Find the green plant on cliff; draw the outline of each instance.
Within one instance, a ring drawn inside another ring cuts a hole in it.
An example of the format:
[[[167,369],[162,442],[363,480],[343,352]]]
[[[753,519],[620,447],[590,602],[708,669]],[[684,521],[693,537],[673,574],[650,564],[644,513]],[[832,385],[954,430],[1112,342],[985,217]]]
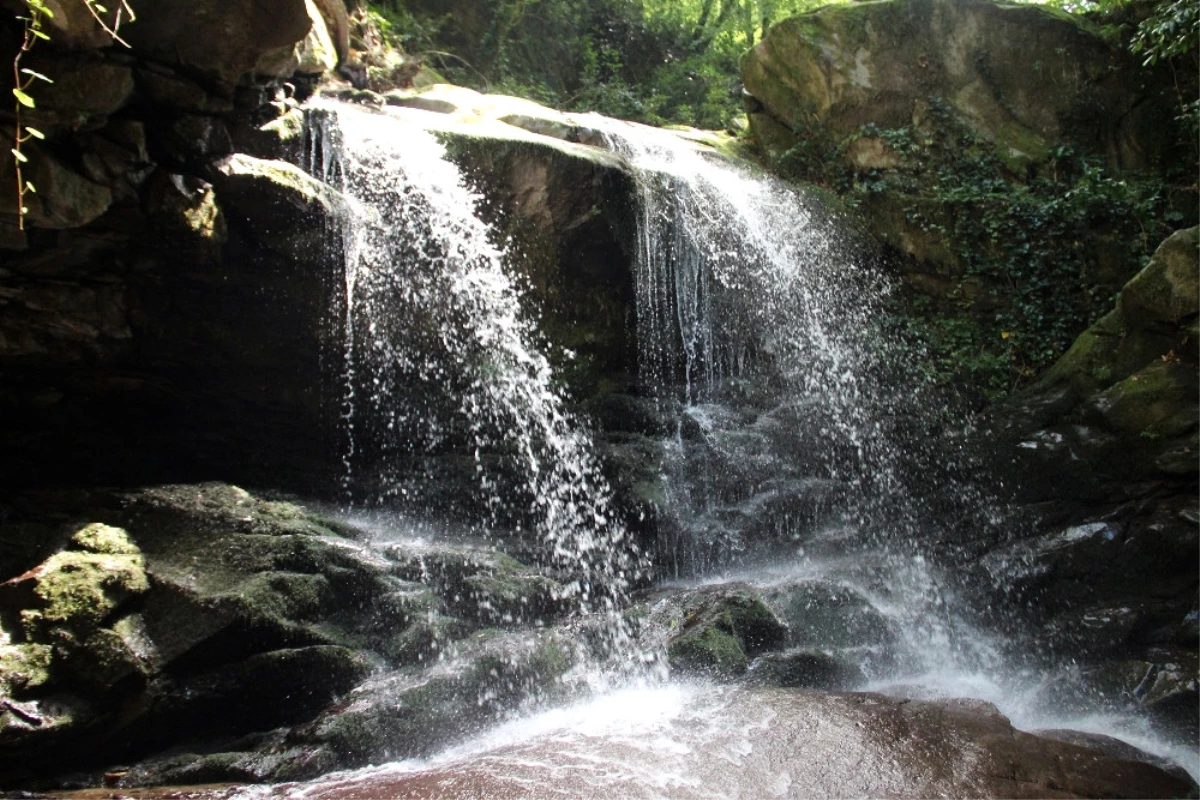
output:
[[[36,108],[36,103],[29,91],[36,80],[51,82],[51,78],[21,66],[22,59],[38,42],[49,38],[43,29],[47,19],[53,17],[53,12],[40,0],[27,0],[28,12],[17,17],[23,24],[23,39],[12,62],[14,109],[14,139],[11,151],[13,156],[16,185],[18,228],[23,230],[28,209],[25,204],[27,194],[35,192],[36,186],[24,178],[24,165],[29,161],[22,146],[31,139],[45,139],[44,134],[38,129],[24,124],[23,117],[24,110]]]
[[[12,154],[14,158],[17,204],[18,228],[23,231],[28,210],[25,201],[27,194],[36,192],[36,186],[24,178],[24,165],[29,162],[22,145],[33,139],[45,139],[44,132],[23,123],[24,110],[37,108],[31,89],[37,81],[53,83],[51,78],[20,65],[23,59],[39,41],[47,41],[51,39],[45,31],[46,22],[54,17],[53,11],[41,0],[25,0],[26,12],[15,17],[22,23],[22,40],[12,61],[14,109],[14,128]],[[129,46],[119,35],[121,25],[136,18],[128,0],[120,0],[112,12],[96,0],[79,0],[102,30],[114,41]]]
[[[848,206],[879,210],[878,200],[899,204],[908,224],[942,243],[959,272],[956,286],[935,298],[911,293],[897,295],[888,324],[896,339],[913,346],[901,348],[905,360],[941,383],[953,384],[970,393],[993,401],[1025,385],[1066,351],[1075,336],[1109,309],[1120,286],[1140,267],[1155,245],[1185,218],[1169,201],[1167,189],[1159,179],[1116,179],[1095,161],[1062,146],[1052,150],[1050,160],[1019,175],[986,143],[957,121],[945,103],[934,97],[929,105],[929,129],[882,129],[870,123],[838,143],[819,127],[797,131],[798,143],[777,164],[786,177],[819,182],[840,192]],[[866,138],[878,142],[902,163],[897,169],[856,171],[847,165],[847,147]]]

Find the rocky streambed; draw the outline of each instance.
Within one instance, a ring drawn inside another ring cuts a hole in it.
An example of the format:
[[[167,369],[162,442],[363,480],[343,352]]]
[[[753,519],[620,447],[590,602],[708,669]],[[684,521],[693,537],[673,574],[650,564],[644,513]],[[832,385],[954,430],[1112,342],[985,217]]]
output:
[[[1,585],[4,788],[71,796],[180,796],[162,786],[203,784],[181,796],[423,797],[428,796],[797,797],[854,795],[1054,797],[1183,796],[1196,787],[1182,771],[1114,739],[1078,733],[1017,731],[995,707],[983,701],[914,699],[871,692],[866,672],[893,673],[906,651],[894,622],[834,575],[645,589],[624,617],[631,636],[624,653],[604,653],[597,619],[581,617],[565,587],[571,575],[535,567],[527,551],[474,541],[464,534],[378,517],[349,522],[290,501],[260,497],[225,484],[204,484],[22,497],[7,504],[3,568],[15,576]]]

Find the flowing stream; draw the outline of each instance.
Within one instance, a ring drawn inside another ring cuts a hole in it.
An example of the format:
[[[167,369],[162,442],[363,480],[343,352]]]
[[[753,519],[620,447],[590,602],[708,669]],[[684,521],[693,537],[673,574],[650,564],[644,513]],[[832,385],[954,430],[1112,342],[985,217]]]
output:
[[[457,786],[463,796],[519,796],[521,772],[541,763],[568,797],[581,769],[604,796],[785,796],[796,777],[754,766],[757,783],[732,790],[707,757],[748,766],[770,758],[770,745],[755,752],[755,730],[770,728],[771,704],[742,691],[663,682],[661,643],[638,637],[623,620],[634,587],[654,577],[659,591],[704,591],[729,584],[842,609],[810,645],[855,662],[869,688],[909,697],[975,697],[994,703],[1021,728],[1070,727],[1118,735],[1197,770],[1194,755],[1158,741],[1136,719],[1058,712],[1041,692],[1046,672],[1011,667],[1003,645],[981,631],[969,598],[926,551],[964,529],[982,531],[1002,519],[980,486],[963,478],[971,466],[954,451],[957,420],[918,382],[894,383],[904,373],[880,323],[888,283],[854,246],[854,237],[796,189],[751,173],[681,135],[586,115],[576,119],[628,162],[639,189],[635,290],[639,381],[671,431],[661,439],[663,501],[649,554],[620,523],[587,428],[570,413],[525,314],[508,254],[475,212],[478,201],[434,134],[385,113],[329,103],[315,109],[308,168],[343,190],[353,207],[338,247],[345,262],[343,359],[344,485],[355,505],[422,519],[448,519],[531,558],[566,581],[580,616],[601,620],[607,643],[594,668],[615,670],[627,685],[573,707],[539,711],[430,760],[391,765],[373,773],[377,780],[474,763],[476,784]],[[297,793],[303,796],[356,796],[333,778]],[[859,793],[886,792],[894,776],[882,762]],[[830,732],[831,741],[856,746],[851,732]],[[664,777],[660,765],[671,758],[683,767]],[[605,756],[579,743],[607,741]],[[931,783],[930,792],[965,790]]]

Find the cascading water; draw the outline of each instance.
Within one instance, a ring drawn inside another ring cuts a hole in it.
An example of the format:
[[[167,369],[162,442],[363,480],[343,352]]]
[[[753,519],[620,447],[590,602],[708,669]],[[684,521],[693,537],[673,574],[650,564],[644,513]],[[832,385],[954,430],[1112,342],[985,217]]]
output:
[[[665,445],[666,519],[659,525],[659,573],[700,584],[745,583],[770,592],[786,586],[829,584],[848,591],[895,625],[900,639],[859,662],[874,688],[921,697],[976,697],[997,704],[1024,728],[1065,727],[1119,735],[1197,771],[1196,754],[1155,734],[1144,718],[1108,709],[1100,696],[1090,712],[1058,703],[1051,685],[1071,664],[1024,664],[1010,655],[1016,648],[982,631],[968,597],[925,552],[954,541],[946,525],[980,538],[1005,520],[1001,509],[975,481],[962,479],[972,467],[947,433],[965,425],[914,376],[895,372],[904,352],[892,348],[880,322],[888,282],[868,264],[855,262],[842,223],[821,218],[815,204],[779,182],[744,171],[676,134],[592,116],[585,122],[628,158],[638,174],[641,198],[637,279],[640,375],[661,404],[682,403],[675,434]],[[904,426],[916,422],[916,436]]]
[[[931,450],[944,446],[926,435],[953,417],[926,405],[920,386],[894,390],[882,376],[895,369],[878,318],[887,283],[870,265],[846,256],[853,248],[836,226],[792,188],[743,171],[679,135],[590,116],[578,120],[626,158],[641,190],[635,282],[640,380],[673,425],[664,440],[663,499],[655,545],[656,575],[686,587],[741,581],[767,594],[804,589],[808,597],[860,603],[898,634],[885,658],[864,651],[859,665],[875,687],[898,691],[899,683],[923,683],[997,702],[1028,727],[1038,722],[1021,714],[1027,681],[1009,680],[997,646],[970,623],[966,605],[924,548],[949,539],[937,524],[992,525],[984,495],[967,482],[954,483],[955,459]],[[631,587],[650,567],[618,520],[586,435],[565,410],[505,267],[505,255],[473,212],[477,201],[433,135],[380,113],[330,104],[309,114],[327,123],[310,144],[310,171],[340,186],[354,208],[343,232],[345,344],[343,410],[347,436],[345,486],[353,498],[426,518],[449,518],[537,554],[546,569],[571,578],[580,611],[603,617],[609,662],[643,663],[621,617]]]
[[[490,230],[475,214],[476,198],[434,135],[378,112],[331,104],[312,112],[318,121],[308,146],[310,171],[340,184],[352,208],[340,237],[345,263],[345,335],[343,416],[347,435],[344,484],[353,497],[420,517],[453,517],[486,536],[505,535],[549,569],[564,576],[583,613],[603,615],[611,655],[625,636],[618,610],[627,603],[627,589],[646,567],[609,505],[610,491],[595,462],[587,436],[570,417],[552,384],[549,362],[533,347],[531,326],[522,316],[518,293],[504,268],[505,253],[489,239]]]

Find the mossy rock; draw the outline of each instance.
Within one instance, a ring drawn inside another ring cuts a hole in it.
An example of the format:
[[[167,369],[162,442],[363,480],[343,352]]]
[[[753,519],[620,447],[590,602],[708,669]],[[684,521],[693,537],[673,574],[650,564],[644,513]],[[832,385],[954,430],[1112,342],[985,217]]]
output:
[[[814,649],[800,648],[777,653],[769,653],[759,657],[750,665],[751,681],[757,685],[762,685],[834,691],[851,691],[866,685],[867,679],[861,668],[846,655]]]
[[[1157,360],[1145,368],[1114,385],[1094,399],[1091,405],[1111,430],[1152,439],[1172,438],[1193,430],[1197,424],[1197,397],[1198,385],[1195,366],[1175,360]]]
[[[574,647],[551,632],[513,634],[494,631],[479,631],[431,669],[418,673],[394,673],[358,687],[337,708],[327,711],[313,723],[295,729],[288,739],[293,745],[326,749],[338,755],[340,767],[357,766],[377,760],[427,756],[448,742],[479,730],[505,711],[534,696],[555,692],[558,681],[576,661]]]
[[[53,656],[53,648],[47,644],[29,643],[0,644],[0,695],[9,695],[40,687],[50,681],[50,668]]]
[[[720,678],[736,678],[746,671],[749,660],[737,637],[715,625],[700,625],[671,641],[668,650],[668,658],[672,669],[690,673],[697,673]]]
[[[789,644],[799,647],[835,648],[873,647],[887,649],[897,641],[898,635],[891,623],[863,596],[848,587],[821,581],[807,581],[771,590],[764,596],[768,603],[787,624]]]
[[[721,587],[714,590],[690,592],[665,599],[651,613],[652,618],[667,625],[669,636],[667,652],[672,670],[701,674],[724,679],[736,678],[744,673],[751,658],[763,652],[784,645],[788,629],[750,589]]]
[[[1193,227],[1175,232],[1159,246],[1149,264],[1124,286],[1119,301],[1119,308],[1131,328],[1148,328],[1157,325],[1178,325],[1200,314],[1200,228]]]
[[[392,549],[391,555],[398,563],[394,574],[408,581],[419,581],[433,588],[453,614],[486,625],[513,625],[551,619],[574,607],[569,593],[561,584],[501,552],[472,548],[446,548],[430,551],[399,546]]]
[[[1117,169],[1142,169],[1151,165],[1164,166],[1172,146],[1170,97],[1143,86],[1133,57],[1117,51],[1083,20],[1039,6],[998,4],[985,0],[894,0],[887,2],[834,4],[781,21],[740,61],[746,89],[758,103],[756,114],[769,116],[785,129],[797,132],[820,125],[837,141],[856,133],[865,123],[896,129],[912,124],[915,104],[938,96],[971,131],[995,146],[995,152],[1018,172],[1049,157],[1052,146],[1065,142],[1109,160]],[[1051,42],[1030,59],[1029,42]]]
[[[31,591],[38,599],[36,607],[20,611],[24,635],[34,641],[52,641],[86,636],[97,628],[124,603],[146,592],[149,587],[142,556],[125,554],[117,555],[65,551],[50,558],[40,569]]]

